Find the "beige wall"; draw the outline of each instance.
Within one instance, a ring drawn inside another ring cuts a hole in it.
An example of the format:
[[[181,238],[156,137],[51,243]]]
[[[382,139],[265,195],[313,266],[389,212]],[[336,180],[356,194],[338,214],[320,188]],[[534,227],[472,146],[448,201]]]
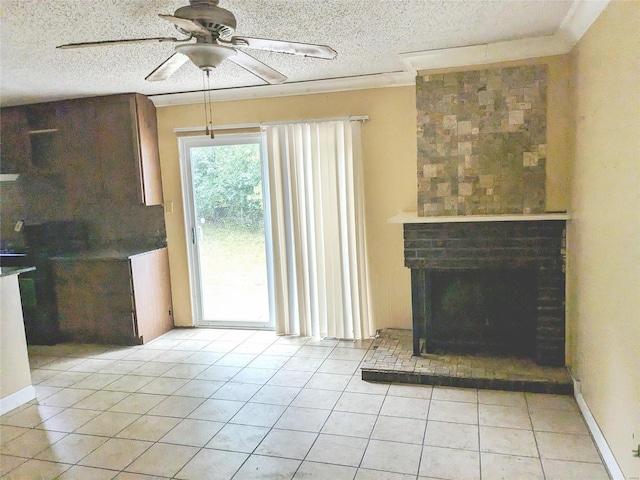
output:
[[[386,224],[388,218],[402,211],[416,211],[416,123],[414,86],[392,88],[215,103],[213,107],[213,125],[223,125],[355,115],[368,115],[371,119],[363,124],[362,131],[367,232],[371,272],[374,311],[378,328],[385,327],[411,328],[410,271],[403,266],[403,243],[401,225]],[[202,126],[204,114],[200,105],[161,107],[157,110],[165,206],[173,203],[173,211],[165,215],[169,250],[175,323],[179,326],[191,325],[192,321],[185,234],[177,139],[174,128]]]
[[[224,125],[356,115],[367,115],[371,118],[362,128],[367,236],[371,269],[373,302],[377,328],[411,328],[410,271],[404,267],[401,225],[386,224],[387,219],[400,211],[415,211],[417,207],[417,176],[415,88],[414,86],[214,103],[213,124]],[[204,116],[200,104],[158,108],[159,142],[165,204],[172,204],[172,212],[165,215],[170,259],[175,324],[179,326],[192,326],[192,320],[177,137],[174,128],[201,126]],[[569,67],[565,57],[545,57],[516,64],[546,63],[549,67],[548,113],[547,211],[567,210],[568,202],[569,136],[570,122]],[[510,66],[517,63],[511,62],[494,66]]]
[[[640,478],[640,459],[633,458],[631,452],[640,442],[640,139],[640,49],[639,45],[640,1],[615,1],[610,3],[572,52],[574,64],[575,138],[575,161],[572,176],[571,215],[568,232],[569,245],[567,299],[571,369],[581,382],[583,396],[627,478]]]

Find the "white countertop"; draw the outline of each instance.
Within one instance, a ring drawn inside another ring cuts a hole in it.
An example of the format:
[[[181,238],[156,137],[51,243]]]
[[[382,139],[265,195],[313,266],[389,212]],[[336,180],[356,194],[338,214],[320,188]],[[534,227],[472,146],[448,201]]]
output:
[[[3,277],[12,275],[16,275],[27,272],[35,270],[36,268],[32,266],[22,267],[12,267],[0,266],[0,277]]]

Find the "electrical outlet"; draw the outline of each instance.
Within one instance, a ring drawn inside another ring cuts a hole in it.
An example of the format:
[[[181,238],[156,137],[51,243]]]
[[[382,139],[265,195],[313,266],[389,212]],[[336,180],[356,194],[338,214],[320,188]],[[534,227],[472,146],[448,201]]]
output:
[[[20,232],[22,229],[24,225],[24,221],[20,220],[18,221],[17,221],[14,227],[14,231],[16,232]]]

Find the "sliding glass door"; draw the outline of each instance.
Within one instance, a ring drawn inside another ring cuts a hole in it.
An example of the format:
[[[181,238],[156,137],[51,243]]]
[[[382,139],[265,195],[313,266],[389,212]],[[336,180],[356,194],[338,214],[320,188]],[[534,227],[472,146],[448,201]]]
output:
[[[265,222],[266,203],[268,199],[263,178],[265,172],[261,134],[217,135],[215,139],[204,137],[184,137],[180,140],[182,157],[183,181],[194,316],[198,325],[267,328],[273,327],[270,303],[270,247],[266,241]]]

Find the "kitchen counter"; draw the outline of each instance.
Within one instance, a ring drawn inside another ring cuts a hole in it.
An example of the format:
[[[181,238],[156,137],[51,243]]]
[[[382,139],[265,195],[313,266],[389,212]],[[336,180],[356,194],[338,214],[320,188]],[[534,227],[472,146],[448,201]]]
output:
[[[34,267],[0,267],[0,414],[6,413],[35,398],[35,390],[32,385],[24,324],[18,279],[18,274],[34,270]]]
[[[132,345],[145,343],[173,328],[173,322],[167,248],[128,248],[118,245],[114,247],[64,254],[51,258],[59,320],[59,330],[62,337],[68,341],[83,343],[120,344]]]
[[[0,266],[0,277],[4,277],[14,275],[19,275],[19,274],[35,270],[35,267],[29,266],[31,267],[8,267]]]
[[[66,253],[58,256],[52,257],[51,260],[58,261],[100,260],[124,260],[132,258],[136,256],[150,253],[167,247],[125,247],[121,248],[107,248],[70,253]]]

